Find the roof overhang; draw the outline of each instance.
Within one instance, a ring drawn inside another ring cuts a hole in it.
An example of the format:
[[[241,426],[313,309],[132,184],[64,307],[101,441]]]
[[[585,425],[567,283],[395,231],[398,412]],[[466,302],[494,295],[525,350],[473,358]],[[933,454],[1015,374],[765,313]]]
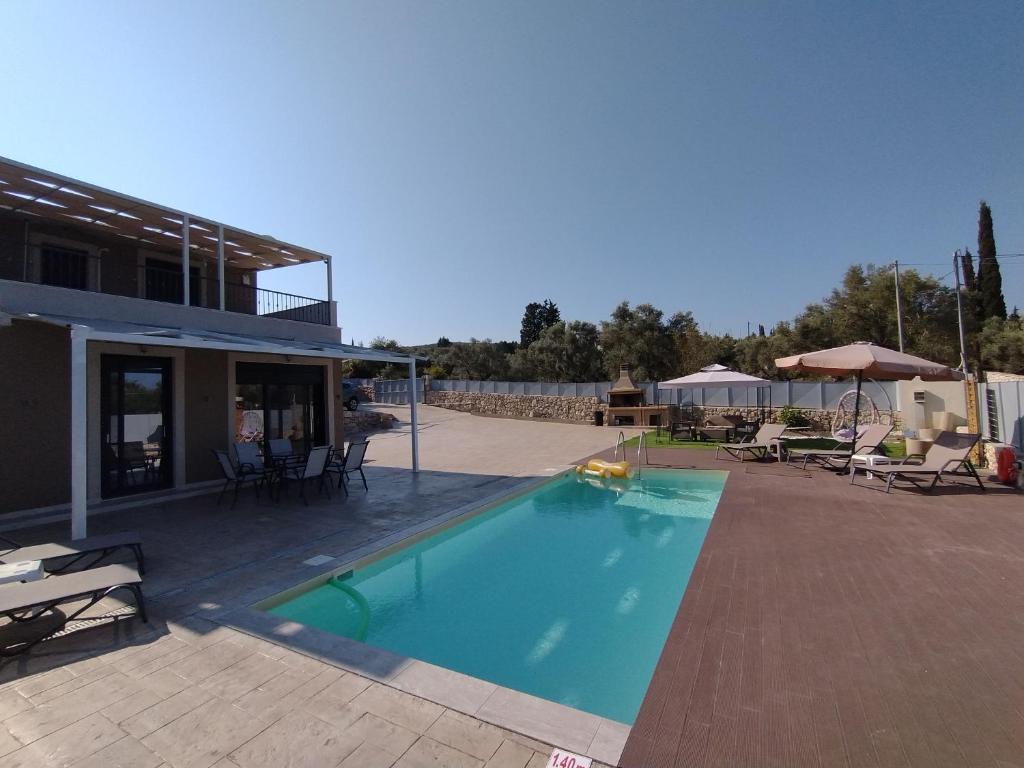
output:
[[[82,332],[88,340],[131,344],[150,347],[157,346],[219,350],[255,354],[268,354],[340,359],[354,359],[385,363],[408,364],[425,358],[382,350],[363,348],[345,344],[209,331],[201,329],[164,327],[123,322],[32,313],[5,313],[0,310],[0,326],[3,319],[44,323]]]
[[[218,228],[223,228],[225,262],[241,269],[261,270],[303,263],[327,262],[328,255],[196,215],[147,201],[5,158],[0,157],[0,208],[26,217],[63,225],[77,225],[135,242],[142,247],[181,249],[185,217],[189,222],[189,247],[194,256],[215,259],[218,245]]]

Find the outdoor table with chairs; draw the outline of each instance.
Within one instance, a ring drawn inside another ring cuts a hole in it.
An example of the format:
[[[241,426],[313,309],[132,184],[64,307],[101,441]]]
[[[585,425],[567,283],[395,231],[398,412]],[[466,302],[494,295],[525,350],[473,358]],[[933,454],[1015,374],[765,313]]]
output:
[[[234,485],[233,507],[242,487],[251,483],[258,498],[265,486],[271,499],[277,502],[288,485],[298,483],[301,500],[307,505],[306,488],[310,482],[317,482],[319,492],[326,492],[330,498],[331,474],[337,474],[337,485],[348,495],[347,481],[350,475],[358,473],[366,491],[368,486],[362,467],[368,442],[364,439],[347,443],[339,450],[330,445],[312,447],[308,453],[295,451],[292,442],[286,439],[272,439],[267,442],[265,450],[259,442],[246,441],[234,443],[234,461],[226,451],[214,450],[225,481],[218,498],[219,505],[225,492]]]

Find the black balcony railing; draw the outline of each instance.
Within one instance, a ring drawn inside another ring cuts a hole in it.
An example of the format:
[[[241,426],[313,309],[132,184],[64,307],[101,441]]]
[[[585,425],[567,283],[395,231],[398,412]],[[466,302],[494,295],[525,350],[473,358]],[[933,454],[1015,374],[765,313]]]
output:
[[[176,304],[184,304],[184,290],[180,263],[149,258],[141,265],[95,256],[93,252],[55,245],[14,243],[0,240],[0,278],[100,293],[133,297]],[[247,285],[243,282],[226,279],[224,285],[224,307],[226,311],[285,319],[323,325],[331,325],[331,307],[328,301]],[[191,267],[189,279],[189,305],[214,309],[220,309],[220,284],[218,278],[204,276],[198,267]]]

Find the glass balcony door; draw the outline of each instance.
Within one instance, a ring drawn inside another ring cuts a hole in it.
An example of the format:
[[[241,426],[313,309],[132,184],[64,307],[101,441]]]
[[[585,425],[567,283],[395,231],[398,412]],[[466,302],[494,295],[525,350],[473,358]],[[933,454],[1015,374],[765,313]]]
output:
[[[107,497],[167,488],[173,484],[173,468],[171,403],[172,399],[171,358],[159,358],[104,355],[101,362],[102,391],[101,398],[101,442],[102,496]]]

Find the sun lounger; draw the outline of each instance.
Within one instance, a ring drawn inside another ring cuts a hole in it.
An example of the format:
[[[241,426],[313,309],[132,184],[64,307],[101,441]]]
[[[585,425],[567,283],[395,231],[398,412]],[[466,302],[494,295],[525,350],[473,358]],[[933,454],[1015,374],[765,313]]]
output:
[[[787,446],[787,463],[791,463],[794,458],[798,460],[802,458],[801,468],[806,468],[808,461],[813,461],[822,465],[844,468],[849,464],[851,453],[850,449],[802,449],[798,447],[792,447]],[[878,450],[884,440],[894,428],[889,425],[876,424],[868,426],[854,442],[853,455],[860,455],[870,454]]]
[[[18,547],[0,554],[0,563],[6,564],[34,560],[41,560],[47,573],[58,574],[71,570],[82,570],[96,567],[121,550],[129,550],[135,557],[137,570],[141,574],[145,572],[145,565],[140,536],[134,532],[121,532],[112,534],[95,536],[74,540],[23,547]]]
[[[939,433],[927,454],[916,454],[906,457],[902,463],[884,466],[864,467],[865,471],[869,469],[874,476],[886,478],[886,493],[890,491],[894,480],[899,476],[916,484],[919,478],[932,478],[927,490],[932,490],[944,475],[956,475],[972,477],[983,492],[985,488],[979,476],[969,459],[970,452],[981,437],[977,434],[959,433],[944,431]],[[851,483],[856,476],[857,465],[852,465],[851,470]]]
[[[786,428],[784,424],[764,424],[753,437],[740,442],[734,443],[720,444],[716,449],[716,459],[719,458],[719,452],[724,450],[738,460],[743,461],[745,454],[749,453],[756,458],[764,458],[782,435]]]
[[[148,622],[141,587],[141,578],[135,569],[124,565],[110,565],[97,568],[51,577],[37,581],[9,584],[0,587],[0,613],[12,622],[0,629],[0,656],[12,656],[26,651],[40,642],[59,633],[71,622],[77,619],[83,621],[113,619],[121,614],[108,614],[97,617],[83,617],[84,613],[112,593],[122,590],[131,592],[135,605],[135,614]],[[67,614],[59,608],[69,603],[77,604]]]

